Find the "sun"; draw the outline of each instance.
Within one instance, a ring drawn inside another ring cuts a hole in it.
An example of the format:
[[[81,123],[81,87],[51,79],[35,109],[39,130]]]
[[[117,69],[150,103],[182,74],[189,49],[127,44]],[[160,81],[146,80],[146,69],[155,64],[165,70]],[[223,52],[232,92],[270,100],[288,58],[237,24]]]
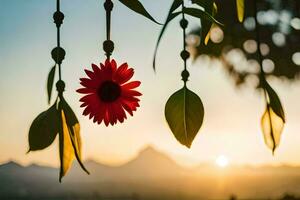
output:
[[[221,155],[217,157],[215,161],[216,165],[222,168],[224,168],[228,166],[229,165],[229,161],[227,157],[223,155]]]

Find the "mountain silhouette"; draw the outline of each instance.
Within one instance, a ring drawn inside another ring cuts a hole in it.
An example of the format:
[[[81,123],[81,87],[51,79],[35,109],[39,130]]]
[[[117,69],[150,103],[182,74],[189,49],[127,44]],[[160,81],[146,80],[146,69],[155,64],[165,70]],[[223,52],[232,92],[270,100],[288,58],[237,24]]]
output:
[[[119,166],[119,170],[124,173],[128,173],[128,175],[132,178],[137,178],[141,179],[148,178],[171,178],[175,176],[178,176],[186,174],[187,172],[184,168],[180,166],[166,155],[157,151],[153,147],[149,146],[141,151],[137,157],[125,164],[121,166]]]
[[[28,166],[23,166],[15,162],[10,162],[0,165],[0,199],[12,199],[29,196],[40,199],[47,198],[87,196],[94,195],[109,196],[139,194],[154,199],[158,199],[162,196],[166,199],[173,199],[178,196],[183,197],[189,197],[197,199],[207,199],[228,197],[232,194],[236,194],[240,197],[245,198],[253,197],[258,198],[278,198],[287,192],[300,195],[300,167],[294,167],[285,165],[276,167],[270,166],[253,167],[251,166],[233,166],[223,169],[207,164],[202,164],[192,169],[183,167],[179,165],[165,154],[158,151],[152,147],[146,147],[140,151],[136,157],[127,163],[117,166],[110,166],[96,162],[92,160],[86,161],[85,164],[91,173],[91,175],[87,175],[83,173],[79,166],[75,163],[70,172],[63,180],[62,184],[58,183],[58,175],[59,169],[50,167],[33,164]]]

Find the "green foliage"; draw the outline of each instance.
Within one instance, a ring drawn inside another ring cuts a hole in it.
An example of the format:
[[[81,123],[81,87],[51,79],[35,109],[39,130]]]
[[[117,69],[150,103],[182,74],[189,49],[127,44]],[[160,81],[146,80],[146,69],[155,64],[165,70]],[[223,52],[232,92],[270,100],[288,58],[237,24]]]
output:
[[[231,76],[235,78],[237,85],[244,83],[248,75],[256,75],[261,80],[260,85],[254,85],[258,88],[263,88],[265,94],[266,104],[266,108],[261,120],[261,126],[266,145],[274,152],[279,145],[281,134],[283,130],[285,121],[285,114],[282,105],[278,96],[271,86],[266,82],[266,76],[281,76],[287,69],[285,63],[287,59],[280,59],[279,54],[282,54],[282,49],[278,48],[273,44],[272,39],[268,33],[278,31],[278,28],[269,24],[264,25],[260,24],[255,25],[256,29],[252,30],[249,30],[231,17],[233,12],[237,11],[237,15],[240,22],[243,21],[245,10],[247,17],[253,17],[253,14],[257,19],[257,9],[252,8],[257,4],[264,10],[272,8],[272,3],[258,3],[241,0],[231,1],[233,0],[228,0],[220,5],[221,9],[217,16],[228,26],[223,30],[224,36],[224,40],[220,42],[212,42],[207,45],[200,44],[197,48],[197,52],[195,57],[202,54],[206,54],[211,56],[220,58],[226,69]],[[263,69],[261,66],[261,71],[257,73],[242,71],[237,70],[238,64],[236,66],[226,60],[226,56],[223,55],[235,48],[239,48],[244,52],[247,59],[255,59],[262,65],[262,61],[265,57],[273,61],[278,60],[284,64],[282,69],[276,69],[276,67],[272,73],[264,73]],[[248,53],[243,45],[248,40],[253,40],[253,32],[260,36],[255,38],[257,46],[266,42],[267,46],[279,52],[277,56],[272,52],[268,53],[268,55],[262,55],[259,47],[257,52]],[[191,33],[198,35],[197,36],[206,42],[209,36],[209,32],[206,34],[209,28],[207,25],[201,26],[202,32],[200,36],[200,28]],[[210,14],[214,17],[215,15],[208,6],[210,1],[194,0],[192,2],[202,7]],[[295,72],[295,67],[293,67],[291,71]],[[246,3],[248,10],[244,9]],[[260,31],[263,26],[264,32]],[[287,52],[290,48],[286,48]],[[288,45],[292,47],[294,45]],[[276,6],[275,10],[278,9]]]
[[[205,20],[201,20],[201,33],[202,37],[201,38],[204,43],[207,44],[209,36],[209,34],[212,24],[213,23]],[[209,14],[213,16],[214,4],[215,3],[211,0],[207,1],[201,0],[192,0],[192,3],[194,3],[204,8],[205,11],[209,13]]]
[[[155,20],[144,7],[141,2],[140,2],[137,0],[119,0],[120,2],[130,9],[139,14],[144,16],[145,17],[158,24],[161,24]]]
[[[75,114],[71,108],[65,100],[63,96],[59,96],[59,103],[55,102],[49,109],[41,113],[33,122],[30,128],[29,133],[29,151],[33,151],[40,150],[44,149],[50,146],[53,142],[58,134],[59,134],[60,159],[61,167],[60,175],[59,179],[60,181],[70,168],[74,158],[76,158],[83,170],[89,174],[87,170],[84,166],[81,160],[81,144],[80,127],[79,122]]]
[[[165,116],[169,126],[174,135],[179,142],[189,148],[190,148],[192,143],[200,128],[202,124],[204,116],[204,108],[201,100],[195,93],[191,91],[185,86],[183,88],[173,94],[168,100],[165,107]]]
[[[212,0],[192,0],[192,3],[197,5],[203,8],[206,13],[207,13],[214,18],[217,13],[217,7],[216,3]],[[205,20],[201,19],[201,38],[205,45],[208,43],[210,35],[210,30],[214,22],[213,22],[210,20]]]
[[[33,151],[40,150],[44,149],[51,145],[55,139],[59,131],[59,115],[58,111],[56,107],[56,101],[49,109],[43,112],[36,117],[30,127],[29,134],[29,151]]]
[[[212,16],[208,13],[200,9],[196,8],[184,8],[182,12],[184,12],[184,13],[197,18],[209,21],[209,22],[219,24],[217,25],[223,26],[223,24],[218,21]]]
[[[85,172],[89,173],[84,166],[81,160],[81,148],[80,125],[74,113],[63,97],[63,95],[65,84],[61,79],[61,74],[59,74],[59,80],[56,85],[58,93],[58,97],[53,106],[52,106],[46,111],[41,113],[33,122],[29,131],[29,151],[40,150],[44,149],[51,145],[55,139],[57,134],[59,134],[59,151],[61,167],[59,178],[59,182],[70,168],[74,158],[76,157],[80,165]],[[57,31],[57,46],[51,51],[51,55],[54,60],[56,64],[52,67],[48,75],[47,84],[48,103],[50,104],[55,74],[56,65],[57,63],[60,71],[61,69],[61,64],[66,54],[65,50],[60,47],[60,34],[59,29],[63,19],[64,15],[59,11],[60,1],[57,1],[57,10],[54,15],[54,22],[56,23]],[[133,6],[132,2],[124,1],[126,3],[138,12],[146,13],[141,6]]]
[[[179,8],[183,1],[184,0],[174,0],[169,11],[166,21],[163,26],[159,35],[156,45],[154,53],[153,64],[153,68],[155,71],[156,67],[155,65],[156,61],[156,56],[159,44],[164,33],[168,24],[180,14],[184,13],[191,16],[201,19],[209,21],[211,23],[215,23],[221,25],[223,25],[215,19],[212,15],[205,11],[197,8],[183,8],[181,11],[175,12],[177,8]]]
[[[48,100],[49,105],[51,101],[51,97],[52,91],[54,81],[56,66],[55,64],[51,69],[48,75],[47,84],[47,88]]]
[[[155,49],[153,61],[153,68],[155,71],[156,56],[159,44],[162,37],[166,29],[166,28],[170,21],[171,21],[175,18],[181,13],[179,12],[172,13],[182,4],[183,0],[174,0],[168,13],[167,19],[166,19],[165,23],[164,23],[158,38]]]
[[[206,8],[210,8],[214,2],[213,0],[192,0],[193,5],[194,4],[198,4],[196,5],[203,7],[205,10],[206,12]]]

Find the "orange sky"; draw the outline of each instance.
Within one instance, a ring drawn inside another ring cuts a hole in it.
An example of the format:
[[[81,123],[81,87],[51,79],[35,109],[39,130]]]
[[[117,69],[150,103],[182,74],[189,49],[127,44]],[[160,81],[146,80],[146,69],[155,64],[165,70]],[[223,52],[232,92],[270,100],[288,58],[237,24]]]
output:
[[[213,162],[218,155],[226,155],[232,163],[253,164],[275,164],[286,163],[300,165],[299,149],[300,137],[298,133],[300,129],[299,121],[300,105],[299,82],[291,84],[277,80],[269,80],[278,92],[285,107],[287,121],[283,134],[281,143],[274,157],[264,144],[260,128],[260,118],[264,110],[264,100],[250,85],[238,90],[223,72],[219,64],[199,60],[192,65],[188,64],[191,75],[187,86],[201,97],[205,108],[205,117],[203,125],[193,144],[192,149],[188,149],[178,143],[172,135],[164,118],[164,105],[170,95],[183,86],[180,75],[183,66],[179,55],[182,43],[181,39],[182,35],[178,23],[172,23],[168,29],[159,49],[156,75],[152,69],[152,59],[154,48],[159,31],[161,27],[131,12],[117,2],[113,14],[112,37],[115,42],[116,48],[113,56],[119,64],[126,61],[131,66],[135,68],[135,79],[142,81],[141,90],[143,94],[141,101],[141,108],[123,124],[107,128],[103,125],[96,125],[81,115],[82,109],[78,108],[80,95],[74,92],[79,86],[79,78],[84,76],[83,67],[89,68],[92,62],[98,63],[104,60],[101,44],[105,37],[104,20],[104,14],[101,6],[98,1],[88,1],[83,4],[81,0],[65,0],[62,4],[62,9],[66,16],[62,30],[62,45],[67,53],[63,66],[63,78],[67,84],[65,96],[81,121],[84,157],[110,164],[122,163],[136,155],[139,150],[147,145],[152,145],[161,151],[169,153],[177,161],[186,165],[193,165],[203,162]],[[37,0],[23,1],[12,0],[3,2],[0,8],[0,57],[1,63],[0,86],[1,99],[0,110],[0,163],[13,159],[25,164],[35,162],[53,165],[58,165],[57,141],[49,149],[24,155],[28,148],[27,137],[30,124],[37,114],[48,108],[45,85],[48,72],[53,62],[50,56],[50,51],[55,45],[55,27],[51,18],[55,8],[52,1],[41,2]],[[158,3],[144,1],[145,5],[156,18],[162,21],[171,1],[165,1]],[[194,20],[190,27],[194,27]]]

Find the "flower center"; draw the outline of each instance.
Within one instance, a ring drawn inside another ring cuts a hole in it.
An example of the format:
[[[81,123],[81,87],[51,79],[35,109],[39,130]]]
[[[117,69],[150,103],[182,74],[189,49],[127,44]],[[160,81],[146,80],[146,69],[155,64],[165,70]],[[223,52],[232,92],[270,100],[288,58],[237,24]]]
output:
[[[102,83],[97,92],[99,98],[104,102],[112,102],[116,100],[121,94],[121,89],[119,85],[112,81],[106,81]]]

